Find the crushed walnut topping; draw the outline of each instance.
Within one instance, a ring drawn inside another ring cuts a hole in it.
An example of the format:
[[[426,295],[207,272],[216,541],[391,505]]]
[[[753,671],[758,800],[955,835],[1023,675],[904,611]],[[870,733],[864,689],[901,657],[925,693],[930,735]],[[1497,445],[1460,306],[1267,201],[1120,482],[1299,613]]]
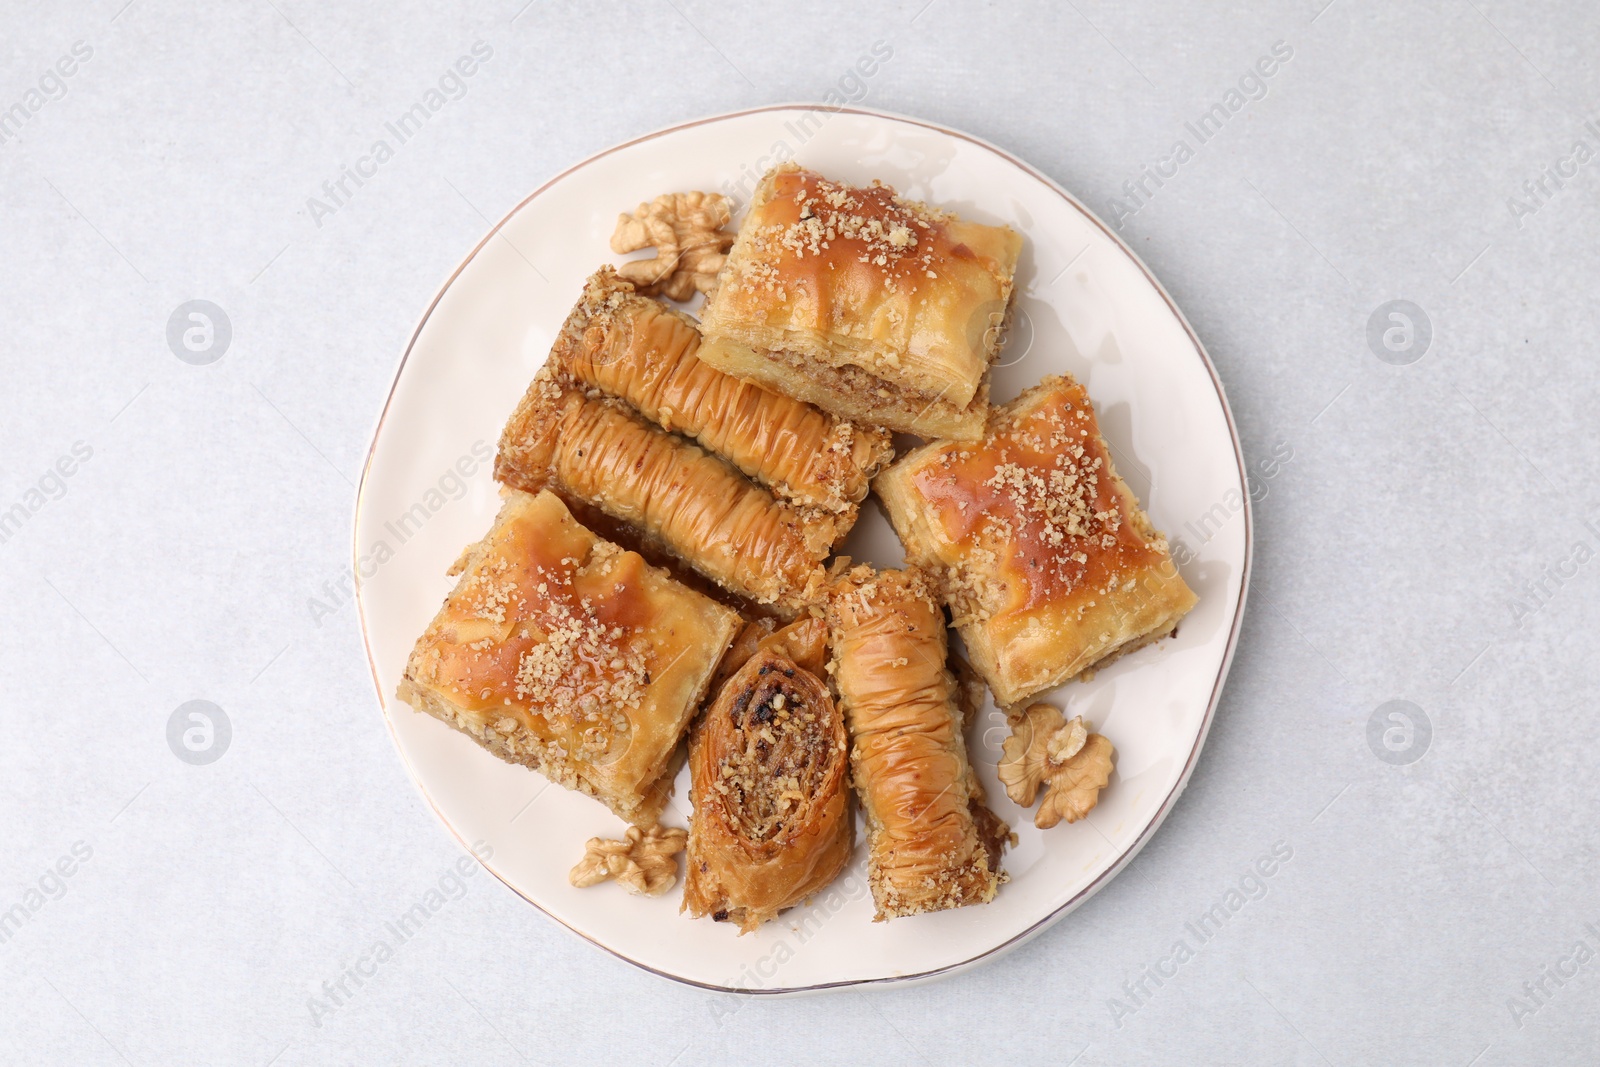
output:
[[[646,634],[635,628],[606,622],[600,605],[579,594],[573,583],[578,571],[604,577],[617,563],[623,551],[605,542],[598,542],[586,562],[570,556],[551,563],[514,567],[505,554],[489,558],[468,577],[463,593],[465,612],[475,623],[459,632],[466,673],[463,688],[485,702],[505,693],[500,703],[510,705],[513,699],[553,723],[561,722],[571,729],[573,755],[593,762],[609,752],[624,752],[633,727],[630,714],[639,711],[651,683],[652,650]],[[486,624],[492,624],[496,632],[479,636]],[[519,652],[506,652],[508,643],[521,647]]]
[[[632,825],[621,840],[596,837],[588,840],[584,857],[569,872],[569,881],[574,887],[585,888],[613,879],[631,893],[637,895],[659,896],[671,889],[677,878],[676,854],[684,850],[687,842],[687,832],[681,828],[653,827],[647,830]]]
[[[1113,589],[1127,580],[1104,551],[1117,548],[1125,517],[1103,447],[1085,439],[1094,423],[1091,408],[1070,403],[1049,405],[1021,415],[1007,417],[994,424],[982,453],[951,447],[938,454],[917,480],[923,495],[945,510],[947,522],[976,534],[958,538],[968,542],[968,554],[991,575],[996,565],[995,548],[1008,553],[1014,566],[1025,571],[1030,583],[1066,594],[1083,585],[1093,563],[1112,565],[1109,573],[1095,576],[1098,583]]]
[[[582,600],[576,605],[550,603],[541,622],[545,640],[523,652],[516,672],[515,693],[522,701],[569,706],[586,713],[599,710],[602,705],[620,708],[637,708],[648,684],[648,669],[644,651],[621,627],[607,627],[592,615],[592,606]]]
[[[1064,820],[1070,823],[1082,819],[1095,807],[1101,790],[1108,784],[1112,768],[1113,745],[1104,736],[1089,732],[1080,716],[1065,722],[1060,710],[1046,703],[1035,703],[1012,722],[1012,733],[1003,744],[1003,757],[996,771],[1010,798],[1023,807],[1032,807],[1042,786],[1048,786],[1046,797],[1035,817],[1035,826],[1045,830]]]
[[[502,557],[496,557],[486,562],[473,577],[470,585],[477,597],[476,618],[502,625],[507,619],[507,608],[519,606],[522,600],[517,594],[517,585],[514,577],[507,577],[506,573],[510,566],[509,561]]]
[[[897,293],[901,287],[914,290],[920,278],[936,279],[934,234],[950,216],[926,205],[899,197],[893,189],[876,181],[863,188],[834,182],[811,172],[801,171],[779,177],[785,192],[774,199],[792,201],[795,218],[758,225],[749,235],[750,254],[742,257],[730,286],[788,297],[774,260],[814,258],[836,248],[840,259],[877,267],[887,290]],[[768,208],[767,215],[780,217],[789,213],[780,204]]]

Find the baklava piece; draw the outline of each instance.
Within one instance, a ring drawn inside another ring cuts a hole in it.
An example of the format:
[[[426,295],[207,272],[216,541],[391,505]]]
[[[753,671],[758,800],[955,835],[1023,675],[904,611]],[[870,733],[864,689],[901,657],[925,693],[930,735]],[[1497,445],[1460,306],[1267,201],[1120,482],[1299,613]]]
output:
[[[1003,879],[998,860],[1009,829],[984,806],[982,790],[967,758],[959,685],[946,666],[947,639],[943,613],[918,572],[897,570],[879,572],[862,565],[838,577],[829,592],[828,620],[833,657],[831,669],[852,737],[851,765],[868,832],[868,879],[877,909],[876,921],[991,901]]]
[[[493,528],[450,569],[461,578],[410,655],[398,698],[466,733],[499,758],[539,770],[560,784],[598,798],[626,821],[652,826],[670,792],[669,765],[722,655],[742,623],[736,613],[684,587],[634,554],[598,538],[576,522],[556,495],[508,490]]]
[[[828,630],[820,601],[810,609],[812,613],[804,614],[781,628],[771,617],[756,617],[747,621],[724,656],[713,679],[712,688],[714,693],[754,655],[763,650],[770,650],[787,656],[799,666],[820,677],[826,675]],[[977,688],[982,691],[982,681],[977,681]],[[981,706],[982,698],[981,691],[977,699]]]
[[[874,485],[911,560],[938,577],[973,663],[1002,707],[1011,707],[1115,657],[1170,634],[1197,600],[1172,562],[1167,545],[1117,472],[1084,389],[1069,377],[1051,377],[993,413],[985,438],[976,444],[934,443],[912,451],[877,478]]]
[[[742,665],[721,690],[692,733],[689,758],[693,812],[690,824],[683,911],[735,923],[746,933],[829,884],[849,861],[854,839],[848,775],[848,739],[843,719],[823,681],[780,651],[764,647]]]
[[[539,373],[503,432],[494,474],[502,483],[530,492],[548,488],[565,497],[572,497],[625,522],[721,587],[792,618],[820,588],[826,576],[821,563],[854,522],[855,508],[843,514],[798,507],[774,498],[719,458],[640,419],[631,408],[617,400],[588,394],[583,387],[560,379],[547,368]]]
[[[626,401],[647,419],[665,429],[690,437],[781,497],[838,512],[848,511],[865,497],[872,477],[893,455],[889,433],[877,427],[858,427],[808,404],[719,371],[697,357],[702,338],[694,319],[636,292],[634,286],[607,266],[592,275],[553,347],[551,362],[572,379]]]
[[[981,225],[900,197],[880,182],[861,188],[837,183],[790,163],[769,171],[760,184],[703,317],[701,359],[726,372],[762,384],[861,424],[882,426],[930,438],[974,439],[981,435],[988,408],[988,373],[1012,291],[1022,238],[1010,228]]]

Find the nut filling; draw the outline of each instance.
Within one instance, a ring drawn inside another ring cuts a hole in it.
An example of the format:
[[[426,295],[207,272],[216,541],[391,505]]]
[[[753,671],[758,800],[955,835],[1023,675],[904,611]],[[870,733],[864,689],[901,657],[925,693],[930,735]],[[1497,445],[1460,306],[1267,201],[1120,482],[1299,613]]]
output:
[[[728,679],[690,738],[692,812],[683,908],[692,914],[735,923],[746,933],[830,883],[848,861],[854,843],[848,779],[848,741],[843,716],[820,679],[781,651],[761,647]],[[788,632],[802,645],[803,622]]]
[[[831,749],[835,743],[817,709],[828,698],[815,677],[791,667],[779,669],[774,663],[763,663],[757,670],[758,680],[753,687],[739,694],[729,713],[732,730],[724,736],[729,747],[717,762],[718,778],[714,787],[725,800],[727,814],[742,835],[752,841],[769,841],[783,830],[806,797],[815,795],[827,774]]]

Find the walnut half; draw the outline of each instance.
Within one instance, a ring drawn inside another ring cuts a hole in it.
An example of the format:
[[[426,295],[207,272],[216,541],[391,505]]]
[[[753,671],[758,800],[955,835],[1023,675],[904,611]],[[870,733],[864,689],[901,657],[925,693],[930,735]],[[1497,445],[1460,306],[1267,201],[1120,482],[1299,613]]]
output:
[[[609,245],[618,254],[654,247],[656,255],[653,259],[628,261],[618,267],[619,274],[645,295],[664,295],[675,301],[685,302],[697,291],[710,295],[736,235],[720,228],[731,222],[731,203],[723,194],[698,192],[663,194],[649,203],[641,203],[633,214],[620,214]]]
[[[1097,804],[1099,793],[1108,784],[1113,765],[1113,747],[1105,736],[1088,732],[1080,716],[1066,722],[1060,710],[1048,704],[1038,703],[1029,706],[1012,725],[1012,732],[1003,745],[1003,757],[996,771],[1010,799],[1027,808],[1033,805],[1041,786],[1049,785],[1048,792],[1034,819],[1036,827],[1047,829],[1061,821],[1074,822],[1086,816]]]
[[[655,827],[645,831],[635,826],[628,829],[623,841],[596,837],[588,840],[584,857],[569,873],[569,882],[576,887],[588,887],[613,878],[631,893],[658,896],[668,891],[677,881],[677,864],[675,855],[686,847],[687,832],[679,828]]]

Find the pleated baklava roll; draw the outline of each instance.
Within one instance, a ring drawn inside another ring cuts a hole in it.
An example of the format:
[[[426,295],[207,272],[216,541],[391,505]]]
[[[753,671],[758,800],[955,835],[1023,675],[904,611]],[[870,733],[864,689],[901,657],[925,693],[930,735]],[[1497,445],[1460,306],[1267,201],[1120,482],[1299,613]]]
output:
[[[958,683],[946,666],[947,640],[943,614],[919,572],[860,566],[838,577],[829,591],[828,610],[833,675],[852,737],[851,767],[868,831],[868,878],[880,920],[991,901],[1000,882],[999,853],[1009,829],[985,807],[967,756]]]
[[[548,487],[563,496],[571,496],[633,526],[645,536],[723,588],[790,617],[815,595],[826,579],[821,563],[850,526],[844,516],[791,505],[775,498],[715,456],[642,420],[620,401],[589,395],[583,388],[542,370],[503,431],[494,475],[506,485],[532,492]]]
[[[683,909],[695,916],[735,922],[746,933],[829,884],[847,864],[853,848],[853,820],[849,802],[847,735],[843,719],[823,682],[779,651],[767,647],[755,652],[724,686],[691,735],[689,759],[692,803]]]
[[[783,498],[832,511],[849,511],[865,497],[872,477],[892,456],[892,443],[887,430],[853,424],[800,401],[717,370],[697,357],[701,336],[695,320],[637,292],[609,266],[592,275],[552,349],[552,363],[578,381],[628,402],[651,422],[695,440]]]

